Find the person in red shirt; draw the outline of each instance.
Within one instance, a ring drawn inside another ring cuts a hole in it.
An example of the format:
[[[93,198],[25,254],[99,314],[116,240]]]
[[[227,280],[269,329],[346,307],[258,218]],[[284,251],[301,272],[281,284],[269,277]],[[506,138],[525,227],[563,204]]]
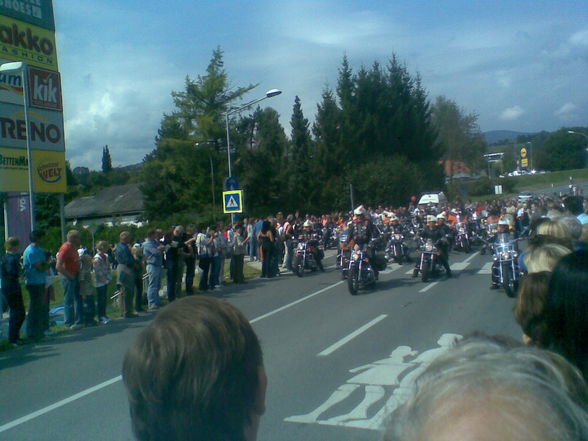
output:
[[[56,268],[61,277],[61,281],[64,291],[64,299],[65,325],[74,330],[81,329],[83,320],[83,302],[80,293],[79,277],[80,265],[80,260],[78,252],[78,248],[81,242],[80,233],[76,230],[70,230],[67,234],[67,241],[61,246],[57,255],[57,261]]]

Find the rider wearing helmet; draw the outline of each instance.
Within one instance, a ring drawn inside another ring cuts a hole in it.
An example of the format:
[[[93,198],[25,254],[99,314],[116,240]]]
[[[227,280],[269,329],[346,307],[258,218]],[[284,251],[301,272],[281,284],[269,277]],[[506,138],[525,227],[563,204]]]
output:
[[[355,244],[368,251],[376,279],[377,281],[379,272],[374,268],[375,249],[373,246],[369,246],[372,239],[378,238],[378,230],[371,221],[370,216],[366,216],[366,210],[364,206],[360,204],[354,211],[354,218],[349,228],[349,234],[348,239],[349,241],[353,240]]]
[[[324,272],[324,268],[322,262],[323,257],[324,259],[324,253],[319,247],[319,241],[316,234],[313,231],[313,224],[308,218],[303,224],[303,234],[309,246],[310,246],[311,252],[320,271]]]
[[[507,216],[504,216],[499,219],[498,223],[498,227],[497,234],[490,238],[488,242],[492,244],[498,241],[503,241],[507,242],[512,240],[512,234],[510,233],[511,221]],[[498,289],[499,287],[500,276],[499,265],[499,261],[495,259],[492,265],[491,278],[492,281],[490,289]]]
[[[446,272],[447,277],[451,277],[452,273],[448,261],[448,256],[449,246],[448,237],[451,233],[450,228],[445,223],[445,216],[441,214],[437,216],[429,215],[427,217],[427,224],[422,233],[421,232],[421,237],[432,240],[440,250],[439,261],[443,266]]]

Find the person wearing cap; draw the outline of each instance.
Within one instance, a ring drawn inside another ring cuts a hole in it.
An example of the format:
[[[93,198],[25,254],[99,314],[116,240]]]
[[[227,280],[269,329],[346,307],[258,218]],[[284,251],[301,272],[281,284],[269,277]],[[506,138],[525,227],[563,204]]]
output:
[[[440,214],[439,216],[429,215],[426,216],[427,224],[421,234],[422,239],[431,239],[437,246],[440,252],[438,257],[439,261],[445,269],[447,277],[452,277],[452,273],[448,262],[449,242],[447,236],[451,234],[450,228],[444,223],[445,219],[444,215]]]

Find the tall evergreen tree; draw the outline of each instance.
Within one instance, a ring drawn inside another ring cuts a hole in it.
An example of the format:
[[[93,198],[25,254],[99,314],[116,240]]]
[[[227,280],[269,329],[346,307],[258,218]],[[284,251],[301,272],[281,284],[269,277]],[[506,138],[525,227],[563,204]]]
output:
[[[112,162],[111,157],[108,146],[107,144],[103,149],[102,156],[102,171],[105,173],[110,172],[112,169]]]
[[[289,160],[289,165],[287,173],[288,191],[289,192],[288,203],[289,207],[284,207],[291,210],[298,209],[309,210],[308,201],[306,196],[309,190],[310,186],[314,185],[311,181],[310,164],[311,144],[312,143],[308,119],[305,118],[301,107],[300,98],[296,95],[291,120],[291,136]]]

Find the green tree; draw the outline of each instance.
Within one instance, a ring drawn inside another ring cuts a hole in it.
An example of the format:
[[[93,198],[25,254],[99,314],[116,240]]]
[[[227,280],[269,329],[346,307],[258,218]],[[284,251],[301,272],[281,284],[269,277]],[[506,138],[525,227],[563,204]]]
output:
[[[545,168],[551,171],[564,170],[583,168],[586,162],[586,150],[587,144],[585,138],[576,134],[570,134],[567,129],[561,129],[550,134],[546,139],[543,147],[545,151]]]
[[[159,219],[167,217],[173,213],[198,212],[211,213],[209,208],[212,204],[210,162],[211,160],[215,169],[215,188],[220,190],[222,186],[222,177],[227,175],[226,162],[222,161],[225,132],[224,114],[230,109],[230,105],[256,86],[252,85],[244,87],[232,87],[224,67],[222,50],[218,48],[213,51],[211,59],[204,75],[198,75],[196,80],[186,77],[184,91],[172,92],[175,108],[170,114],[164,114],[156,141],[156,148],[144,159],[143,174],[146,214],[149,219]],[[196,148],[196,143],[207,144],[207,148]]]
[[[296,95],[291,120],[291,135],[289,161],[289,166],[287,172],[288,194],[287,207],[283,207],[290,210],[299,209],[309,210],[309,206],[307,197],[308,189],[313,183],[310,182],[311,177],[310,166],[312,143],[308,120],[304,116],[299,97]]]
[[[432,119],[439,136],[439,141],[444,148],[444,159],[448,160],[464,162],[468,167],[474,171],[478,171],[486,165],[483,156],[486,150],[486,145],[481,132],[477,123],[478,115],[474,113],[468,114],[453,101],[443,96],[438,96],[432,110]],[[454,175],[450,175],[451,181]]]
[[[110,172],[112,169],[112,162],[111,157],[108,146],[107,144],[103,149],[102,156],[102,171],[105,173]]]

